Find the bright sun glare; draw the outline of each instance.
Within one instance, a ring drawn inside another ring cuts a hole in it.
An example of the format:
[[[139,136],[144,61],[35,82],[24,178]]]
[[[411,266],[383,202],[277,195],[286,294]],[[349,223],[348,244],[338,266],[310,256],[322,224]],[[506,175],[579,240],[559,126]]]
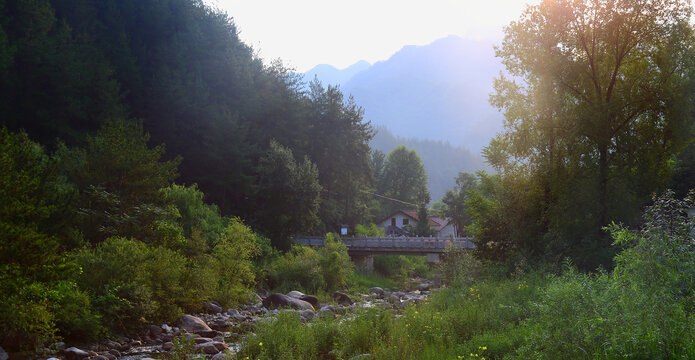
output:
[[[388,0],[359,0],[342,2],[318,0],[279,1],[208,0],[206,2],[227,12],[234,18],[242,40],[254,47],[265,60],[281,58],[285,64],[294,67],[299,71],[305,71],[318,64],[324,63],[343,68],[363,59],[372,63],[386,59],[405,45],[423,45],[452,34],[471,39],[487,38],[497,42],[501,39],[503,26],[518,17],[528,3],[537,3],[539,0],[497,0],[483,1],[461,0],[408,1]]]

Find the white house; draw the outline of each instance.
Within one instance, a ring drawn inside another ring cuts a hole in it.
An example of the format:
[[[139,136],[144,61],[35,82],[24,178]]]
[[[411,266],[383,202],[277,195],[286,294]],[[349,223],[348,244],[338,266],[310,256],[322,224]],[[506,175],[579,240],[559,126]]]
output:
[[[383,230],[386,235],[408,235],[408,231],[404,230],[408,227],[415,227],[419,220],[416,210],[398,210],[377,223],[377,227]],[[457,237],[457,230],[450,218],[444,218],[444,219],[434,216],[428,216],[428,225],[437,233],[433,236],[445,238],[452,238]]]

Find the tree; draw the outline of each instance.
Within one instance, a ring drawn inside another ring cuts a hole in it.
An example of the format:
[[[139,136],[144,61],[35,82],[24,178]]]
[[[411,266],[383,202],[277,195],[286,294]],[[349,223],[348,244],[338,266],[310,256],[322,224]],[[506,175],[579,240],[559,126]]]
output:
[[[301,164],[295,160],[291,150],[281,145],[275,141],[271,141],[270,148],[259,164],[258,185],[256,196],[258,213],[257,220],[261,230],[270,237],[273,245],[284,250],[288,250],[290,246],[289,237],[300,232],[309,232],[318,221],[319,198],[322,188],[319,182],[319,175],[317,167],[306,156]]]
[[[89,241],[98,242],[110,236],[134,237],[140,240],[148,242],[165,240],[167,224],[174,220],[171,212],[166,208],[170,203],[164,195],[163,189],[169,186],[178,175],[177,170],[180,158],[166,161],[161,161],[165,151],[164,144],[152,148],[148,146],[149,135],[143,131],[141,123],[132,120],[118,119],[105,122],[95,136],[88,137],[86,149],[68,149],[63,146],[58,152],[68,177],[80,191],[79,212],[83,217],[77,225]]]
[[[433,236],[433,231],[429,223],[429,218],[427,210],[425,204],[419,204],[417,211],[418,220],[413,230],[414,234],[418,236]]]
[[[692,79],[692,31],[688,23],[690,8],[684,0],[560,0],[544,2],[528,9],[505,29],[505,38],[497,53],[513,78],[502,76],[496,80],[491,102],[506,113],[505,132],[487,148],[487,159],[505,175],[530,176],[533,195],[543,207],[539,221],[545,228],[543,232],[563,236],[571,232],[567,225],[578,218],[584,218],[582,227],[592,229],[591,240],[583,245],[596,249],[607,247],[605,234],[600,230],[612,220],[634,222],[650,192],[663,185],[670,158],[685,142],[691,131],[689,110],[693,91],[687,91]]]
[[[379,179],[378,189],[381,194],[401,201],[413,204],[427,204],[430,200],[430,196],[427,187],[427,174],[418,154],[414,150],[410,150],[403,146],[398,146],[388,154],[381,179]],[[403,207],[404,204],[389,202],[384,204],[384,208],[389,213]]]
[[[451,190],[447,190],[442,200],[444,206],[442,212],[443,215],[447,217],[451,217],[458,230],[463,233],[465,227],[470,225],[472,220],[469,213],[467,202],[472,190],[473,192],[477,187],[478,182],[476,178],[473,174],[465,173],[459,173],[456,179],[456,186]]]

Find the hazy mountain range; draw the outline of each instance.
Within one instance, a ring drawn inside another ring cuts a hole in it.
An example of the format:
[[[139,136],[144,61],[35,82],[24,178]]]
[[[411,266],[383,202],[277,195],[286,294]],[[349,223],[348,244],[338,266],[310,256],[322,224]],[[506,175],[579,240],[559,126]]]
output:
[[[365,109],[365,119],[370,120],[379,130],[371,146],[386,153],[401,144],[416,150],[421,157],[429,177],[429,187],[433,201],[439,200],[447,189],[453,188],[458,172],[472,172],[487,168],[479,152],[502,127],[502,115],[488,103],[494,78],[502,70],[502,66],[495,56],[492,42],[468,40],[455,36],[450,36],[423,46],[406,46],[386,60],[371,65],[365,61],[360,61],[347,68],[340,70],[330,65],[318,65],[304,74],[308,82],[316,77],[325,84],[339,85],[344,94],[354,96],[356,103]]]
[[[340,85],[343,93],[353,95],[357,103],[365,109],[365,118],[377,126],[385,126],[396,135],[404,137],[447,141],[454,145],[466,148],[476,153],[502,128],[502,115],[488,103],[488,99],[491,92],[494,77],[498,75],[503,66],[494,55],[493,42],[468,40],[455,36],[450,36],[423,46],[406,46],[385,61],[378,62],[370,66],[366,61],[361,61],[341,71],[330,65],[319,65],[305,73],[307,81],[317,76],[324,84]]]

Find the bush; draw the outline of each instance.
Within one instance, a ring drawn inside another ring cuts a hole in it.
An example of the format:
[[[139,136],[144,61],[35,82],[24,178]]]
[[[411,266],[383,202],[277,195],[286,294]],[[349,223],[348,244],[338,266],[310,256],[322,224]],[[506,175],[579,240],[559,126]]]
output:
[[[438,271],[440,272],[443,282],[448,285],[453,286],[465,287],[480,279],[482,267],[482,263],[478,260],[469,252],[461,248],[449,244],[445,249],[442,260],[438,265]]]
[[[314,292],[322,287],[324,282],[320,266],[320,259],[318,253],[310,247],[294,245],[289,251],[279,258],[271,265],[270,276],[272,280],[271,287],[283,292],[294,290],[298,290],[310,293]]]
[[[182,312],[179,306],[184,295],[184,291],[181,285],[186,268],[186,258],[169,249],[159,247],[153,248],[140,241],[115,237],[107,239],[92,249],[84,248],[75,253],[74,259],[85,270],[79,280],[80,287],[95,295],[95,304],[104,316],[105,323],[112,325],[112,330],[123,331],[136,328],[154,320],[172,320]]]
[[[335,290],[346,286],[354,271],[354,266],[349,257],[347,248],[340,240],[336,234],[328,233],[325,238],[324,245],[319,251],[320,265],[324,281],[323,288],[327,290]]]

